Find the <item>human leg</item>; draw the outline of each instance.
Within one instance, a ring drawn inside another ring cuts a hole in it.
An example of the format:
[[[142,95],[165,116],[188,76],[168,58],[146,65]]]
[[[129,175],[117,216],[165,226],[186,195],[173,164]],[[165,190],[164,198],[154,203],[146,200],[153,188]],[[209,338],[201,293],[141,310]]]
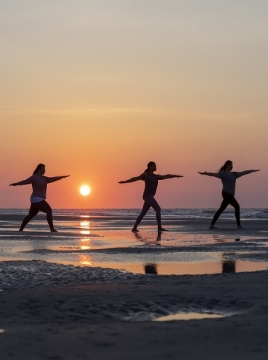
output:
[[[232,196],[233,197],[229,199],[229,204],[235,208],[235,215],[238,228],[239,227],[241,226],[240,219],[240,206],[236,199]]]
[[[137,218],[135,223],[132,229],[133,232],[139,231],[137,229],[137,227],[140,223],[141,221],[148,211],[150,209],[151,205],[149,205],[144,199],[144,204],[142,209],[141,212]]]
[[[156,214],[156,218],[158,226],[158,231],[166,231],[166,230],[162,228],[161,223],[161,209],[159,205],[153,196],[149,196],[151,197],[146,197],[145,200],[150,206],[151,207],[155,210]]]
[[[36,216],[39,211],[40,210],[36,209],[33,205],[35,204],[31,204],[28,215],[24,218],[20,227],[19,231],[23,231],[24,228],[31,219]]]
[[[229,201],[224,197],[224,194],[222,194],[223,198],[223,200],[220,207],[214,215],[213,220],[212,218],[211,226],[209,227],[213,228],[215,224],[219,217],[222,213],[227,207],[229,205]]]
[[[34,204],[37,210],[43,212],[47,214],[47,221],[49,225],[51,232],[56,232],[56,231],[53,224],[52,214],[52,210],[49,204],[44,200],[42,201]]]

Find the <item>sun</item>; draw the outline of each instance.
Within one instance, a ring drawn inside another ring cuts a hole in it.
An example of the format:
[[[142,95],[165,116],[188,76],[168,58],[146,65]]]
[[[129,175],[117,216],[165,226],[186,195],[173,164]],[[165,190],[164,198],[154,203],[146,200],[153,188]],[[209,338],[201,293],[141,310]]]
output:
[[[89,187],[90,186],[84,185],[80,187],[80,192],[83,196],[87,196],[90,192],[91,191]]]

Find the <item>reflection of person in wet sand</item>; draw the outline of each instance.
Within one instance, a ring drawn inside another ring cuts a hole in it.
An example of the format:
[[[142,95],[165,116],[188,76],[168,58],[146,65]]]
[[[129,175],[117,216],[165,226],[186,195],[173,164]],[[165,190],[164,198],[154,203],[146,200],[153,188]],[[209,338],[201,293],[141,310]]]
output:
[[[147,168],[141,175],[129,179],[124,181],[121,181],[118,183],[123,184],[133,182],[140,180],[143,180],[145,183],[145,187],[143,195],[144,204],[141,212],[137,219],[133,228],[132,229],[133,232],[138,232],[137,227],[150,208],[151,206],[155,210],[158,227],[158,232],[166,231],[161,224],[161,209],[154,197],[155,196],[158,184],[158,180],[162,180],[167,179],[184,177],[180,175],[173,175],[169,174],[165,175],[158,175],[153,173],[156,171],[156,166],[155,162],[148,162]]]
[[[234,196],[235,194],[235,189],[236,179],[242,176],[255,172],[260,170],[248,170],[240,172],[232,172],[233,164],[231,160],[227,160],[223,166],[219,170],[217,173],[207,172],[199,172],[199,174],[204,175],[216,177],[221,179],[223,185],[222,194],[223,200],[220,207],[213,217],[212,222],[209,229],[215,229],[214,225],[219,217],[229,204],[235,208],[235,215],[237,224],[237,228],[242,228],[240,221],[240,207],[237,201]]]
[[[157,275],[158,274],[157,265],[158,264],[145,264],[144,267],[145,274],[153,274]]]
[[[49,225],[51,232],[56,232],[53,223],[52,214],[52,210],[49,204],[45,201],[46,197],[46,192],[47,184],[60,180],[71,175],[51,177],[44,176],[45,170],[45,164],[39,164],[36,168],[32,176],[25,180],[18,182],[10,184],[10,186],[14,186],[32,184],[33,191],[30,198],[31,204],[28,215],[24,219],[19,230],[19,231],[23,231],[24,228],[31,219],[36,216],[39,211],[43,212],[47,214],[47,221]]]
[[[154,244],[151,242],[147,239],[143,237],[138,233],[140,232],[134,232],[134,235],[138,240],[147,244]],[[158,232],[157,235],[155,242],[155,245],[161,245],[161,238],[162,232]]]
[[[222,273],[235,273],[236,271],[236,261],[232,259],[223,259],[222,262]]]

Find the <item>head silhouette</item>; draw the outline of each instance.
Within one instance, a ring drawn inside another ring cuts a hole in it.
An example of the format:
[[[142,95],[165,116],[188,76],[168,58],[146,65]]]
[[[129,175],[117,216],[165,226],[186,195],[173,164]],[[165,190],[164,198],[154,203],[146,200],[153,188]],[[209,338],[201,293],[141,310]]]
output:
[[[218,170],[219,172],[224,171],[226,171],[227,168],[231,166],[229,165],[232,165],[233,164],[231,160],[227,160],[222,167]]]
[[[39,163],[33,173],[34,174],[38,174],[39,170],[46,168],[45,167],[45,165],[40,163],[40,165]]]
[[[151,170],[149,169],[156,168],[156,163],[152,161],[150,161],[147,165],[147,169],[143,172],[147,172]]]

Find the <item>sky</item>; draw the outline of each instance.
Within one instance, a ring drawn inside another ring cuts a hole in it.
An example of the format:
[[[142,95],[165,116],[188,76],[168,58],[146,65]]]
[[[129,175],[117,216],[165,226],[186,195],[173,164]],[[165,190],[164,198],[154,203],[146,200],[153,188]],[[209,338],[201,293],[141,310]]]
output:
[[[235,171],[258,169],[262,171],[240,178],[237,182],[236,197],[242,207],[268,207],[268,166],[267,161],[268,107],[267,98],[268,70],[268,2],[264,0],[183,0],[46,0],[0,0],[0,79],[0,208],[28,208],[31,186],[8,187],[10,183],[29,178],[38,163],[46,164],[46,176],[72,175],[48,186],[47,200],[53,208],[137,208],[142,206],[143,181],[122,185],[117,182],[142,174],[149,161],[156,161],[158,174],[180,174],[185,178],[160,181],[156,197],[162,208],[217,208],[221,200],[221,184],[219,179],[199,175],[198,171],[217,171],[228,158],[233,161]],[[85,184],[91,187],[91,194],[86,197],[80,195],[79,188]]]

